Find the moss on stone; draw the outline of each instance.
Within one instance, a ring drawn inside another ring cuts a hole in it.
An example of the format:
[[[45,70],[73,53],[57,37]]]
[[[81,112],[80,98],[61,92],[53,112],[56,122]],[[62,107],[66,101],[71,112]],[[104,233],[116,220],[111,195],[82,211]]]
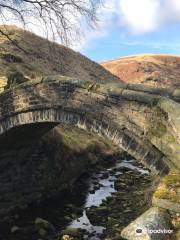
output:
[[[81,83],[81,86],[87,89],[89,89],[94,85],[92,81],[85,81]]]
[[[151,128],[150,127],[148,131],[148,135],[151,139],[153,137],[157,137],[159,138],[163,136],[166,132],[166,127],[167,126],[163,125],[163,123],[159,121],[154,123],[156,124],[152,127]]]
[[[180,176],[178,172],[174,173],[171,173],[163,178],[161,183],[158,187],[154,194],[154,198],[155,197],[159,199],[166,199],[175,202],[180,202],[180,197],[178,191],[178,189],[180,185]]]
[[[169,134],[166,136],[166,140],[167,139],[169,143],[176,143],[177,142],[177,138],[176,140],[175,136]]]
[[[160,138],[161,137],[167,132],[167,128],[165,124],[164,125],[164,121],[166,117],[167,116],[164,116],[161,110],[157,107],[154,108],[152,119],[151,117],[150,122],[148,130],[148,137],[153,138],[151,137],[156,137]]]
[[[171,193],[167,190],[168,191],[164,190],[157,190],[154,195],[154,197],[158,198],[159,199],[165,199],[169,200],[173,202],[178,202],[180,199],[180,197],[175,193]]]
[[[7,78],[8,78],[6,87],[4,88],[7,89],[12,88],[18,85],[19,84],[27,82],[28,79],[26,78],[22,72],[16,71],[15,72],[11,72],[7,73]]]
[[[176,186],[180,186],[180,176],[177,172],[177,174],[171,174],[164,177],[163,181],[166,185],[171,186],[171,185]]]
[[[164,186],[159,186],[155,193],[154,194],[155,197],[158,198],[163,198],[163,199],[167,197],[168,193],[169,193],[167,188]]]

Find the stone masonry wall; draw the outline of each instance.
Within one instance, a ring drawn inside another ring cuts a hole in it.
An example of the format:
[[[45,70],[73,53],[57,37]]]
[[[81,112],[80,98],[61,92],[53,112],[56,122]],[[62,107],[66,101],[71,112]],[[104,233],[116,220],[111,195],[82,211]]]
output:
[[[66,123],[76,125],[84,129],[95,132],[110,139],[137,159],[141,161],[152,170],[155,174],[167,172],[170,158],[166,152],[159,148],[149,133],[150,124],[154,118],[155,109],[162,98],[166,97],[178,100],[178,96],[174,97],[174,90],[156,89],[129,85],[125,86],[120,84],[111,85],[104,85],[94,84],[90,82],[83,82],[76,79],[70,80],[66,78],[56,77],[51,77],[31,83],[31,82],[26,83],[4,92],[0,96],[0,134],[3,135],[9,130],[22,125],[26,125],[34,123]]]

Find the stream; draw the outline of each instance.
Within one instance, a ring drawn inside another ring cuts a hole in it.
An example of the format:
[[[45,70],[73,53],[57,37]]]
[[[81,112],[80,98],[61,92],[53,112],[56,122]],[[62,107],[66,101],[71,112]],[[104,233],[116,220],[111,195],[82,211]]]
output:
[[[19,213],[15,222],[13,221],[10,226],[0,229],[0,239],[5,240],[35,240],[39,239],[66,240],[78,240],[82,239],[87,240],[114,239],[119,235],[122,228],[134,219],[146,209],[148,208],[144,193],[152,185],[152,179],[148,170],[143,167],[140,163],[133,159],[125,160],[120,160],[118,159],[110,164],[92,169],[81,177],[75,184],[71,192],[62,192],[59,196],[44,203],[39,206],[33,206],[25,213]],[[37,218],[47,220],[49,224],[49,229],[41,224],[41,227],[37,227]],[[12,233],[12,226],[18,226],[19,230]],[[45,231],[43,232],[43,227]]]
[[[108,168],[106,171],[102,171],[98,173],[93,174],[90,180],[89,192],[87,195],[86,202],[84,206],[83,215],[83,216],[72,221],[70,225],[70,227],[74,228],[78,228],[85,229],[89,234],[84,236],[84,239],[95,240],[100,238],[97,237],[102,234],[105,229],[105,227],[101,226],[96,226],[92,225],[86,213],[86,209],[89,208],[94,207],[98,207],[102,204],[103,200],[105,200],[114,193],[118,191],[115,188],[114,183],[117,177],[118,177],[122,174],[121,168],[125,168],[131,170],[135,170],[139,173],[143,175],[144,174],[149,174],[148,170],[145,170],[133,165],[134,160],[124,160],[122,161],[117,161],[115,165],[112,168]],[[98,181],[93,181],[96,180]],[[96,186],[98,185],[99,187]]]

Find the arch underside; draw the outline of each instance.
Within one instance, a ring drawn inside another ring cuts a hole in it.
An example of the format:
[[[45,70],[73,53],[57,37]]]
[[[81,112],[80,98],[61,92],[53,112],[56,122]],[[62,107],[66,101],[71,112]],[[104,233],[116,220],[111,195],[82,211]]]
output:
[[[66,109],[59,108],[50,108],[33,110],[24,112],[20,112],[12,116],[8,117],[1,121],[0,128],[0,145],[4,146],[3,145],[4,139],[12,139],[12,135],[13,131],[17,131],[19,136],[18,140],[23,142],[25,137],[29,139],[37,136],[37,134],[41,135],[47,132],[54,127],[60,123],[65,124],[69,124],[85,130],[91,132],[98,134],[99,136],[107,138],[141,162],[151,170],[153,174],[163,174],[168,171],[168,167],[165,163],[163,159],[163,155],[146,139],[142,136],[141,138],[131,132],[119,123],[120,124],[114,123],[113,119],[97,119],[93,113],[83,112],[75,110],[74,111]],[[36,131],[36,136],[32,135]],[[21,127],[24,130],[20,131]]]

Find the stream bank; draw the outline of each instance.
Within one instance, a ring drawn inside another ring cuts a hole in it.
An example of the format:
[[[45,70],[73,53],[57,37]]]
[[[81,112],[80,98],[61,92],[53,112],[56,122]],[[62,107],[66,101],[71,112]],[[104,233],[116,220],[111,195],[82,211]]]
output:
[[[153,181],[148,170],[127,155],[127,158],[106,159],[92,167],[75,182],[71,191],[64,191],[57,197],[53,199],[52,198],[40,205],[32,206],[24,213],[19,213],[16,220],[11,223],[11,226],[8,226],[5,231],[1,231],[1,239],[12,240],[38,240],[36,239],[51,240],[69,239],[78,240],[89,240],[112,239],[114,240],[121,239],[120,233],[123,228],[142,213],[149,207],[148,202],[150,198],[150,191]]]

